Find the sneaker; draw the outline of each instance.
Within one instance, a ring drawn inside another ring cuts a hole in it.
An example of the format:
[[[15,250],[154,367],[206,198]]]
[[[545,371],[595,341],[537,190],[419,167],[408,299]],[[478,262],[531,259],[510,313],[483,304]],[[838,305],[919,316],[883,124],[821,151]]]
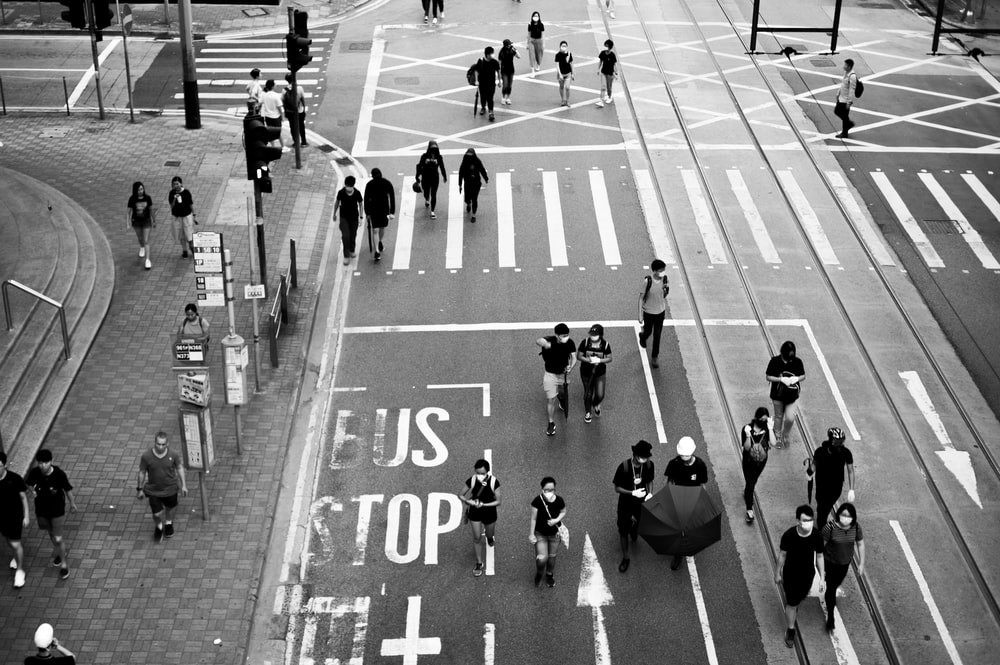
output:
[[[188,258],[188,251],[186,250],[182,250],[182,258]]]
[[[592,422],[592,418],[591,411],[590,413],[589,411],[585,413],[584,420],[587,424],[588,423]]]
[[[479,577],[483,575],[484,569],[484,564],[481,562],[477,562],[474,568],[473,573],[474,577]]]
[[[596,405],[592,408],[594,409],[594,414],[597,418],[601,416],[601,410],[600,406]]]
[[[659,366],[658,361],[656,357],[652,357],[654,358],[651,358],[650,363],[652,368],[658,368]]]
[[[472,224],[476,222],[476,216],[474,215],[472,215],[470,220]]]
[[[162,541],[163,537],[163,529],[158,523],[154,529],[154,542],[158,542]]]
[[[26,575],[24,569],[16,569],[15,573],[13,585],[14,588],[20,588],[24,586],[25,582]]]
[[[784,643],[786,647],[790,648],[794,648],[795,633],[795,629],[787,629],[785,633]]]
[[[169,538],[174,535],[174,527],[172,523],[166,523],[165,526],[164,533],[165,537]]]
[[[351,261],[350,257],[349,256],[345,256],[343,262],[344,265],[349,265]]]
[[[480,115],[485,115],[486,113],[486,108],[484,107],[480,109]]]
[[[630,563],[630,559],[626,558],[623,558],[619,565],[618,569],[620,573],[624,573],[628,570]]]
[[[746,515],[745,520],[747,524],[750,524],[754,522],[755,516],[753,509],[750,509],[746,511]]]
[[[17,570],[18,569],[18,565],[16,559],[17,558],[12,558],[9,564],[9,568],[13,570]]]
[[[281,152],[283,153],[287,153],[291,151],[291,148],[290,148],[286,146],[281,148]]]
[[[426,14],[423,18],[423,22],[426,23],[428,22],[428,17]]]
[[[599,100],[595,105],[599,108],[603,108],[604,107],[604,103],[603,100]]]
[[[144,258],[145,256],[145,247],[143,246],[139,248],[138,254],[139,258]]]
[[[670,566],[671,570],[677,571],[681,565],[682,559],[682,555],[674,555]]]
[[[430,214],[430,218],[432,219],[436,219],[436,213],[433,211],[431,211]]]
[[[152,266],[151,260],[147,258],[145,261],[145,270],[150,270]]]
[[[836,138],[840,139],[844,139],[848,138],[848,134],[846,133],[840,133],[836,135]]]
[[[486,540],[487,541],[487,545],[491,547],[495,546],[495,538],[487,537]]]
[[[832,612],[827,614],[826,627],[826,631],[830,632],[834,631],[835,627],[835,618]]]
[[[615,19],[616,17],[614,11],[610,11],[609,14],[609,16],[611,19]]]
[[[547,436],[552,436],[556,433],[556,429],[555,424],[554,422],[550,422],[547,427],[545,432]]]
[[[432,19],[432,23],[436,25],[438,23],[438,19],[439,18],[435,17]]]
[[[848,130],[853,129],[855,126],[855,122],[853,121],[848,121]]]
[[[61,567],[63,562],[61,558],[62,557],[55,557],[53,560],[51,565],[54,567]]]
[[[440,19],[443,21],[445,17],[445,15],[443,11],[440,14]]]
[[[534,584],[537,588],[538,587],[542,578],[542,572],[537,572],[534,578]]]
[[[66,567],[64,567],[60,569],[60,579],[64,580],[68,579],[70,575],[70,570]]]
[[[555,582],[554,577],[552,574],[546,574],[546,581],[547,587],[551,588],[555,586]]]
[[[425,199],[425,208],[429,208],[430,206],[429,199]]]
[[[374,259],[376,262],[381,260],[381,253],[380,251],[376,251],[374,254]]]
[[[495,117],[494,113],[491,112],[489,115],[488,120],[491,122],[495,121]]]
[[[646,339],[642,334],[638,334],[638,339],[640,347],[645,349],[646,347]]]

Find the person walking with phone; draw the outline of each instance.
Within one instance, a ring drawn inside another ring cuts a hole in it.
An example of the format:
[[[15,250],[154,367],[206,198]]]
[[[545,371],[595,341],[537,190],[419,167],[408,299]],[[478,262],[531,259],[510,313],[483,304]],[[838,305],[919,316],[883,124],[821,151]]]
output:
[[[75,654],[61,644],[55,636],[53,627],[48,623],[41,623],[33,636],[36,649],[35,655],[24,658],[24,665],[76,665],[76,659]]]
[[[563,498],[556,494],[556,480],[548,476],[541,479],[541,493],[530,502],[531,511],[529,541],[535,547],[536,557],[536,573],[534,579],[535,587],[539,585],[544,574],[548,588],[555,586],[554,571],[558,548],[560,541],[559,528],[566,516],[566,504]]]
[[[666,304],[666,298],[669,292],[669,286],[668,279],[665,274],[666,265],[661,259],[654,259],[650,266],[650,274],[644,278],[638,301],[638,319],[642,329],[638,336],[639,344],[643,349],[647,348],[647,340],[652,335],[653,341],[651,352],[650,363],[653,368],[658,368],[658,358],[662,329],[665,318]]]
[[[836,592],[845,579],[856,550],[858,554],[858,576],[864,575],[866,558],[863,532],[858,521],[856,508],[853,503],[846,502],[837,509],[835,519],[822,527],[821,534],[824,550],[826,590],[824,597],[827,612],[826,625],[827,631],[833,631],[835,627]]]
[[[569,102],[571,86],[571,81],[575,79],[573,68],[573,56],[566,41],[560,41],[559,50],[554,57],[557,67],[557,79],[559,86],[561,102],[561,106],[566,107],[570,106]]]
[[[510,39],[504,39],[502,47],[499,52],[497,58],[500,64],[501,89],[502,103],[506,105],[511,105],[511,100],[512,86],[515,73],[515,68],[514,59],[519,59],[519,54]]]
[[[794,342],[787,340],[781,345],[779,354],[770,359],[765,371],[766,380],[770,383],[770,397],[774,414],[775,447],[780,448],[788,444],[788,437],[795,422],[802,383],[805,378],[804,363],[798,358]]]
[[[476,562],[473,572],[474,577],[482,576],[484,571],[485,548],[495,546],[495,528],[498,517],[497,510],[501,502],[498,491],[500,483],[492,473],[489,460],[480,459],[475,462],[473,476],[466,480],[464,489],[458,497],[468,506],[466,515],[472,534]]]
[[[577,358],[581,364],[581,377],[583,382],[584,404],[585,413],[583,421],[590,423],[594,415],[600,417],[602,404],[605,396],[606,376],[606,365],[612,363],[612,352],[610,344],[604,339],[604,327],[600,324],[595,323],[591,327],[586,338],[581,341],[577,351]]]
[[[555,335],[542,337],[536,340],[536,345],[541,348],[540,354],[543,358],[544,364],[544,370],[542,386],[546,399],[546,405],[548,420],[546,435],[552,436],[556,433],[555,420],[555,411],[557,407],[565,410],[568,406],[559,403],[559,391],[564,386],[576,362],[576,346],[570,338],[570,328],[564,323],[558,323],[554,329]]]
[[[423,191],[425,206],[429,211],[431,219],[436,219],[437,190],[441,181],[447,182],[447,174],[438,143],[434,140],[430,140],[426,150],[421,156],[416,168],[416,181]]]
[[[533,73],[540,71],[540,67],[544,56],[544,36],[545,27],[540,17],[540,13],[536,11],[532,13],[527,30],[528,34],[527,39],[527,48],[529,56],[529,62]]]
[[[192,256],[194,251],[193,243],[194,225],[198,224],[196,214],[194,210],[193,197],[190,191],[186,189],[180,176],[174,176],[171,181],[171,189],[167,196],[174,222],[174,232],[182,248],[182,258],[188,258],[190,249]]]
[[[632,448],[632,456],[617,467],[613,480],[615,490],[618,495],[617,516],[617,526],[622,556],[618,571],[625,574],[630,564],[629,541],[637,542],[642,503],[652,497],[652,483],[655,476],[654,464],[651,459],[652,450],[651,443],[640,439]]]

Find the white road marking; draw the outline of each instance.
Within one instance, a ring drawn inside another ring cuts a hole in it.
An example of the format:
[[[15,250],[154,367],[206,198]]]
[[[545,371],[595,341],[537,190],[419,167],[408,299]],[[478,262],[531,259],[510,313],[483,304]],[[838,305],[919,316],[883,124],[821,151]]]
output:
[[[953,665],[961,665],[962,661],[941,613],[933,598],[926,580],[920,568],[916,558],[900,525],[897,520],[890,520],[889,523],[897,538],[927,606],[946,650]]]
[[[314,626],[318,615],[329,614],[330,618],[331,630],[335,621],[351,614],[355,615],[354,630],[350,659],[345,661],[337,659],[325,659],[324,663],[343,663],[343,665],[363,665],[367,634],[368,620],[370,608],[370,597],[349,598],[323,597],[315,597],[310,599],[306,612],[307,620],[312,617]],[[298,665],[311,665],[313,661],[310,656],[309,660],[301,658]],[[304,654],[307,645],[304,634],[303,639],[302,650]]]
[[[568,261],[557,173],[552,171],[543,171],[543,192],[545,201],[546,217],[550,254],[551,266],[568,266]]]
[[[468,389],[466,388],[478,389],[482,391],[482,413],[483,417],[489,417],[491,412],[491,396],[490,383],[484,383],[443,384],[431,384],[427,385],[427,389]]]
[[[935,451],[946,467],[955,477],[979,508],[984,508],[978,493],[975,471],[968,452],[955,449],[942,421],[917,371],[902,371],[898,374],[904,382],[912,398],[919,408],[943,450]]]
[[[945,265],[901,197],[890,182],[886,174],[882,172],[871,172],[870,176],[880,191],[913,244],[921,255],[926,265],[932,268],[943,268]]]
[[[873,228],[869,217],[865,214],[841,173],[837,171],[826,171],[826,177],[857,228],[869,250],[881,266],[894,266],[895,262],[886,247],[879,233]]]
[[[801,220],[802,224],[816,252],[823,264],[828,265],[839,265],[840,263],[816,214],[805,195],[799,186],[792,172],[787,170],[778,170],[777,174],[782,185],[792,202]]]
[[[614,604],[614,600],[588,533],[585,534],[580,582],[578,587],[577,602],[577,607],[590,607],[592,611],[595,661],[595,665],[611,665],[610,652],[607,633],[605,627],[602,607]]]
[[[428,495],[425,534],[425,550],[424,565],[438,565],[439,540],[441,535],[458,529],[461,524],[464,511],[464,505],[455,493],[449,492],[433,492]],[[439,515],[442,504],[448,507],[448,519],[443,523],[439,521]]]
[[[767,263],[774,264],[781,264],[781,259],[768,233],[767,229],[741,172],[735,169],[730,169],[726,171],[732,189],[742,209],[755,241],[762,256]]]
[[[402,193],[399,212],[396,239],[394,245],[392,270],[409,270],[413,237],[415,208],[417,204],[417,194],[413,191],[412,186],[415,181],[414,176],[404,176],[402,184]]]
[[[967,184],[980,199],[993,216],[996,221],[1000,223],[1000,203],[974,174],[962,174],[962,177]]]
[[[95,76],[95,70],[93,65],[85,70],[84,74],[79,81],[70,95],[68,101],[69,108],[73,108],[86,89],[90,82]],[[116,38],[109,41],[98,57],[98,67],[100,67],[115,48],[121,42],[121,38]]]
[[[235,99],[244,100],[248,97],[245,92],[232,92],[228,93],[218,92],[199,91],[198,95],[200,99]],[[312,92],[304,91],[302,96],[307,99],[310,99],[314,96]],[[184,99],[184,93],[175,93],[173,97],[175,99]]]
[[[666,224],[661,211],[655,187],[648,169],[638,169],[634,171],[634,176],[641,206],[644,216],[648,233],[656,256],[669,265],[675,264],[676,260],[670,242]]]
[[[681,172],[684,185],[694,216],[697,225],[711,263],[717,265],[722,265],[728,263],[724,247],[709,210],[703,190],[695,172],[689,169],[685,169]]]
[[[197,67],[198,73],[220,73],[241,74],[246,75],[246,67]],[[284,76],[288,71],[286,67],[276,68],[271,68],[261,67],[260,70],[262,75],[269,74],[274,74]],[[306,67],[298,71],[304,74],[314,74],[319,75],[321,72],[320,68]],[[273,78],[271,77],[266,77],[262,76],[262,78]],[[275,80],[280,77],[274,76]]]
[[[422,503],[417,495],[402,493],[393,496],[387,507],[387,522],[385,544],[384,548],[386,557],[392,562],[398,564],[405,564],[413,562],[419,557],[421,541],[420,527],[422,522]],[[398,542],[401,518],[401,506],[405,503],[408,508],[408,526],[407,537],[404,552],[400,552]]]
[[[324,509],[328,508],[332,511],[340,513],[343,509],[343,504],[337,501],[332,496],[325,496],[314,501],[310,509],[310,516],[314,527],[320,538],[322,553],[325,558],[329,558],[333,552],[333,540],[329,529],[326,525]]]
[[[380,73],[385,50],[385,40],[383,36],[383,28],[377,26],[373,35],[365,82],[362,91],[362,96],[359,111],[357,117],[357,125],[353,147],[351,151],[353,155],[363,154],[367,151],[370,138],[373,118],[373,111]],[[408,189],[404,182],[404,194]]]
[[[351,498],[352,503],[358,503],[358,523],[357,521],[355,544],[356,550],[352,565],[359,566],[365,564],[365,557],[370,529],[372,508],[375,503],[382,503],[384,500],[384,494],[367,494]]]
[[[458,269],[462,268],[463,246],[464,206],[462,196],[458,190],[458,179],[457,174],[451,174],[454,176],[449,179],[447,191],[448,201],[447,214],[446,269]]]
[[[714,645],[714,641],[701,588],[694,557],[686,557],[687,567],[691,581],[693,593],[695,598],[697,611],[702,631],[702,636],[705,644],[709,665],[718,665],[718,659]]]
[[[621,257],[615,231],[611,208],[609,202],[607,190],[602,171],[598,170],[589,170],[589,176],[594,209],[606,265],[621,265]]]
[[[511,174],[507,172],[499,172],[495,174],[496,192],[496,217],[498,240],[499,267],[516,267],[514,218],[512,196]]]
[[[484,637],[484,665],[495,665],[495,634],[496,632],[495,625],[491,623],[486,623],[484,626],[483,639]]]
[[[418,658],[422,655],[436,655],[441,653],[441,641],[439,637],[428,638],[419,636],[421,605],[421,596],[409,596],[405,632],[405,638],[389,639],[383,639],[381,649],[381,656],[403,656],[402,665],[418,665]]]
[[[830,633],[830,637],[833,647],[835,656],[839,665],[860,665],[861,662],[857,655],[844,624],[842,617],[838,609],[834,607],[835,626],[834,630]],[[827,608],[823,595],[817,594],[823,615],[827,615]],[[838,597],[842,596],[843,590],[838,588],[837,593]]]
[[[853,441],[860,441],[860,434],[848,410],[842,394],[819,344],[807,319],[800,320],[789,320],[785,325],[801,326],[808,339],[832,394],[835,402],[840,410],[846,426],[851,435]],[[775,321],[767,320],[767,325],[775,325]]]
[[[282,57],[273,58],[269,57],[254,57],[250,58],[228,57],[217,58],[213,57],[204,58],[200,57],[196,57],[195,62],[198,71],[212,71],[209,69],[199,66],[199,63],[224,63],[228,62],[235,63],[248,63],[254,65],[261,63],[282,63],[287,62],[286,58]],[[311,63],[318,63],[324,59],[320,56],[313,55]]]
[[[338,461],[340,451],[346,442],[355,440],[358,436],[347,432],[347,427],[348,419],[353,416],[353,411],[349,410],[338,410],[330,454],[329,468],[332,470],[347,468],[347,465]]]
[[[1000,270],[1000,264],[984,243],[979,233],[971,225],[957,206],[931,173],[917,173],[920,179],[931,193],[948,218],[953,219],[962,231],[961,236],[979,260],[984,268],[991,270]]]

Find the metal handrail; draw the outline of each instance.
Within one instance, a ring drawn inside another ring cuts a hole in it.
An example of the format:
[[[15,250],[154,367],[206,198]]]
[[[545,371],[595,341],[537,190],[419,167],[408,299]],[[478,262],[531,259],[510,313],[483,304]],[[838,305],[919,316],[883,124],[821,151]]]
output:
[[[35,290],[12,279],[8,279],[3,282],[1,286],[3,305],[7,329],[9,331],[13,329],[8,293],[8,287],[12,286],[25,293],[32,296],[45,303],[53,306],[58,310],[64,343],[64,349],[65,359],[68,360],[71,358],[69,337],[64,308],[62,304]]]

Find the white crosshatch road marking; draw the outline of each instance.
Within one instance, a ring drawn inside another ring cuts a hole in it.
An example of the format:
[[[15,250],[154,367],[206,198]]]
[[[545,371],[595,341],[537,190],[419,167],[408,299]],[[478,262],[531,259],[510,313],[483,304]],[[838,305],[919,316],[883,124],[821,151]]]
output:
[[[405,632],[405,638],[389,639],[383,639],[380,652],[382,656],[403,656],[402,665],[418,665],[418,658],[422,655],[436,655],[441,653],[441,641],[439,637],[419,637],[421,606],[421,596],[409,596]]]

